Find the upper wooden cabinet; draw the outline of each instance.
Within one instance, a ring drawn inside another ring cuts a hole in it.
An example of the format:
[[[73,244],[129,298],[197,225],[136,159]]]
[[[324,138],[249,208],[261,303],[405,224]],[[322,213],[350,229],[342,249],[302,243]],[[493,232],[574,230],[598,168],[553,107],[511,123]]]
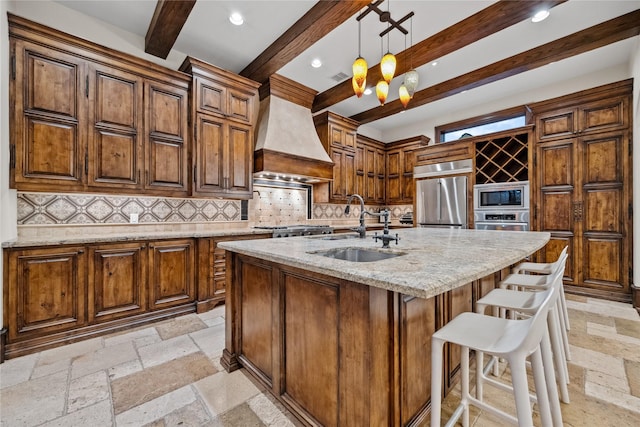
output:
[[[188,76],[89,42],[9,14],[11,56],[13,64],[10,86],[11,162],[11,186],[20,190],[33,191],[90,191],[145,192],[156,194],[184,196],[188,194]]]
[[[340,203],[345,202],[348,196],[359,191],[356,170],[357,157],[356,148],[356,134],[358,123],[348,118],[327,111],[314,116],[314,122],[319,138],[334,164],[333,173],[333,180],[329,184],[329,203]]]
[[[584,134],[597,132],[621,130],[629,128],[630,124],[630,99],[625,95],[623,86],[617,85],[609,88],[607,93],[601,93],[601,90],[583,91],[577,96],[584,96],[584,102],[578,105],[573,105],[561,102],[557,104],[543,102],[531,107],[538,111],[544,111],[535,115],[537,141],[543,141],[561,138],[568,138]]]
[[[357,135],[355,163],[356,163],[356,185],[357,193],[362,195],[366,203],[377,204],[385,204],[385,147],[383,143],[361,135]]]
[[[413,171],[417,157],[423,153],[428,143],[429,138],[422,136],[415,137],[397,141],[387,144],[386,149],[386,204],[409,204],[413,203],[414,195],[414,188]]]
[[[252,186],[254,135],[254,128],[257,117],[258,95],[259,84],[188,56],[179,69],[193,75],[191,106],[191,110],[194,121],[192,133],[193,137],[192,171],[193,177],[192,195],[217,196],[228,198],[247,199],[252,198]]]

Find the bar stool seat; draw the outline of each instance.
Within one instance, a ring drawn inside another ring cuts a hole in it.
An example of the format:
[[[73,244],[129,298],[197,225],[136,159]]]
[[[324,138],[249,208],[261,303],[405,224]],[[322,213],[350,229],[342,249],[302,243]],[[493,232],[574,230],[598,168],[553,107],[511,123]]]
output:
[[[545,296],[539,308],[530,318],[522,320],[505,319],[476,313],[462,313],[432,335],[432,341],[431,426],[440,426],[441,418],[441,393],[443,369],[443,347],[446,342],[461,345],[461,401],[459,409],[454,413],[463,415],[462,423],[465,427],[469,425],[469,404],[478,407],[515,424],[528,427],[533,425],[526,369],[526,360],[530,355],[537,399],[543,425],[553,425],[541,351],[541,344],[545,335],[549,308],[556,302],[559,288],[551,286],[548,290],[540,292]],[[517,417],[506,413],[470,395],[469,390],[469,349],[503,358],[509,363],[511,369],[512,389],[515,398]],[[451,419],[447,425],[454,423],[456,419]]]

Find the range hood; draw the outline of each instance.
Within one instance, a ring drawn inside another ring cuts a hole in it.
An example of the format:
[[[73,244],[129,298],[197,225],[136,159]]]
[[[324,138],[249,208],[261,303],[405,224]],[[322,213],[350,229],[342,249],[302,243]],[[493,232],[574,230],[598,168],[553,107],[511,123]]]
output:
[[[258,119],[254,157],[254,177],[293,176],[304,182],[325,181],[331,180],[333,176],[333,164],[318,136],[314,125],[311,110],[312,103],[317,92],[290,79],[274,74],[260,89],[260,107]]]

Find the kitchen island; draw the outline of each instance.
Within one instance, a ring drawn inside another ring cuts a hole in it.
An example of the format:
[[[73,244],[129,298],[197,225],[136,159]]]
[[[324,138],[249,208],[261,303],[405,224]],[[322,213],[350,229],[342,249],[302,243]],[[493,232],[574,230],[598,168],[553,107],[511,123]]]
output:
[[[430,405],[430,359],[432,334],[460,312],[472,310],[474,301],[494,287],[509,267],[543,247],[551,236],[547,233],[418,228],[398,231],[399,243],[385,250],[369,236],[365,239],[335,236],[315,236],[221,243],[227,252],[226,346],[221,362],[229,372],[243,366],[305,424],[329,426],[425,425]],[[445,393],[453,386],[458,371],[459,349],[451,346],[445,349]],[[333,258],[346,255],[341,249],[367,250],[366,256],[376,258],[382,253],[397,256],[370,262],[357,262]]]

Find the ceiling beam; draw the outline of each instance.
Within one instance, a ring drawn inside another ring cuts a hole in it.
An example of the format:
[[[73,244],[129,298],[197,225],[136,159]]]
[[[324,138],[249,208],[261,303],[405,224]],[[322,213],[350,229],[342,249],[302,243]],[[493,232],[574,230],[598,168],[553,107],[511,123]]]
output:
[[[397,54],[397,61],[396,76],[400,76],[410,69],[411,64],[416,68],[435,60],[522,21],[529,18],[544,5],[548,7],[553,7],[566,1],[562,0],[547,1],[543,0],[527,1],[514,1],[504,0],[493,4],[471,16]],[[351,78],[340,83],[316,96],[312,109],[314,113],[329,107],[354,95]],[[368,68],[367,81],[374,83],[382,79],[379,64]]]
[[[270,76],[340,25],[368,4],[372,0],[344,0],[330,1],[322,0],[317,3],[303,16],[255,59],[241,71],[240,75],[261,83],[267,82]]]
[[[471,89],[525,72],[555,62],[599,48],[640,34],[640,9],[540,46],[489,65],[416,92],[409,104],[409,108],[415,108],[456,94],[462,91]],[[404,109],[399,99],[389,103],[349,117],[361,124],[369,123],[400,112]]]
[[[145,38],[145,52],[161,58],[166,59],[197,0],[158,0],[158,1]]]

